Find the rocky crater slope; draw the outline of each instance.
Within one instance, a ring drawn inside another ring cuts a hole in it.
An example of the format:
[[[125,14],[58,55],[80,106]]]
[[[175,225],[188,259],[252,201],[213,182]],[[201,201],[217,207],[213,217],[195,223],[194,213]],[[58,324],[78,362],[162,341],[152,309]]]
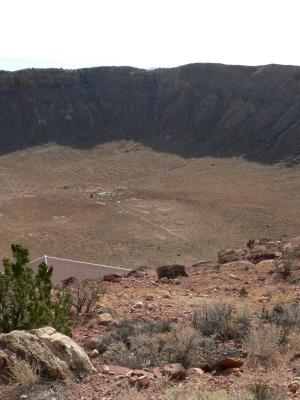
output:
[[[300,364],[299,349],[300,327],[300,237],[294,239],[274,241],[267,239],[251,240],[243,248],[220,250],[212,262],[201,262],[191,265],[180,268],[170,264],[163,269],[171,274],[160,278],[154,269],[144,267],[118,279],[106,279],[104,283],[106,293],[95,302],[92,310],[73,316],[72,340],[49,327],[28,331],[16,331],[0,335],[0,378],[0,398],[6,400],[26,399],[31,400],[171,400],[178,399],[187,400],[197,398],[212,400],[262,399],[255,394],[263,392],[266,400],[298,400],[300,391]],[[20,362],[33,360],[39,364],[41,375],[36,378],[37,382],[29,388],[25,380],[16,384],[7,373],[5,366],[12,358]]]
[[[248,159],[268,163],[287,160],[291,163],[299,161],[300,145],[300,67],[273,65],[256,67],[230,66],[215,64],[192,64],[176,68],[150,71],[124,67],[106,67],[76,70],[49,69],[41,70],[32,69],[15,72],[0,71],[0,150],[2,154],[20,149],[51,142],[78,148],[89,148],[101,143],[124,139],[131,139],[160,150],[177,153],[186,157],[194,156],[244,156]]]

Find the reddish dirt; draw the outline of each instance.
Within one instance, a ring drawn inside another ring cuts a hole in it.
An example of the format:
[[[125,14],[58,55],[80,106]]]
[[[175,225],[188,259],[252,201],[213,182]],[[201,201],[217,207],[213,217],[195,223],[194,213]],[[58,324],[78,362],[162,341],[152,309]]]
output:
[[[111,328],[97,324],[97,310],[106,307],[110,310],[116,323],[121,320],[134,318],[138,316],[156,321],[187,321],[195,309],[204,302],[214,300],[233,302],[238,308],[248,307],[253,316],[253,325],[257,324],[258,317],[263,307],[295,301],[300,303],[300,264],[298,259],[295,263],[291,278],[286,281],[274,271],[274,260],[261,261],[257,264],[241,261],[222,264],[216,264],[216,260],[194,266],[187,267],[188,277],[181,277],[167,283],[159,282],[154,270],[147,268],[137,277],[124,278],[121,282],[113,283],[105,282],[106,293],[97,305],[95,313],[82,316],[81,322],[73,330],[73,338],[84,347],[90,355],[91,351],[86,346],[89,341],[109,334]],[[180,384],[187,387],[201,385],[211,392],[222,389],[231,390],[246,387],[252,383],[263,381],[286,392],[285,399],[299,399],[300,393],[293,394],[288,391],[288,385],[292,382],[300,369],[300,362],[290,362],[290,357],[296,354],[298,347],[291,346],[287,353],[280,355],[277,366],[270,369],[262,367],[255,367],[245,360],[243,367],[229,373],[215,374],[216,373],[193,374]],[[64,385],[53,385],[52,394],[44,391],[44,397],[40,397],[41,388],[28,395],[30,400],[77,400],[122,399],[129,388],[128,379],[122,376],[103,373],[101,355],[91,360],[98,371],[84,381],[70,382]],[[164,392],[179,382],[169,382],[166,378],[158,379],[151,379],[149,388],[142,391],[144,398],[155,400],[161,398]],[[12,389],[10,386],[10,394],[3,392],[1,399],[10,399]],[[242,287],[246,288],[247,296],[241,298],[240,291]],[[138,302],[144,303],[140,309],[132,306]],[[298,330],[294,335],[298,343],[300,338]],[[300,238],[292,242],[300,246]]]

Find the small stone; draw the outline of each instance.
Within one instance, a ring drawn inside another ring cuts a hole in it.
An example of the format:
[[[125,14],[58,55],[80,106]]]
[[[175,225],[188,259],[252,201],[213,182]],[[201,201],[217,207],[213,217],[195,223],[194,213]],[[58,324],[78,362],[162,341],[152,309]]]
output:
[[[114,320],[112,316],[110,315],[112,314],[107,313],[103,313],[98,316],[97,321],[99,325],[108,325],[114,322]]]
[[[143,387],[148,387],[150,383],[150,379],[149,376],[143,375],[141,377],[140,375],[137,379],[138,384]]]
[[[259,298],[258,301],[262,303],[268,302],[270,299],[270,298],[266,296],[263,296]]]
[[[291,382],[288,386],[289,389],[291,393],[295,394],[299,390],[300,386],[299,382],[295,381],[293,382]]]
[[[161,283],[165,283],[166,284],[170,283],[168,278],[166,277],[162,277],[164,278],[160,278],[159,281]]]
[[[91,358],[95,358],[95,357],[99,356],[99,351],[96,349],[94,349],[91,354]]]
[[[143,308],[144,305],[142,301],[140,301],[136,303],[131,307],[135,309],[138,308]]]

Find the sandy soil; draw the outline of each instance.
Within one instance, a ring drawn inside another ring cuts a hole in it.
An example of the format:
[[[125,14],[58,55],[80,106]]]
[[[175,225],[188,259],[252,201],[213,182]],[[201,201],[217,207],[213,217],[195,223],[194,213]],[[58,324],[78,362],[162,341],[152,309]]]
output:
[[[221,248],[236,247],[253,237],[268,237],[277,238],[296,235],[300,227],[300,170],[284,168],[279,166],[265,166],[236,159],[185,159],[178,156],[156,152],[133,142],[116,142],[85,151],[50,145],[13,153],[0,157],[0,253],[2,257],[9,255],[9,243],[20,242],[29,248],[33,259],[45,254],[54,256],[106,264],[132,267],[142,265],[154,266],[174,262],[189,264],[210,258]],[[90,197],[93,192],[112,191],[113,195],[108,197],[97,195]],[[115,191],[119,186],[126,190]]]

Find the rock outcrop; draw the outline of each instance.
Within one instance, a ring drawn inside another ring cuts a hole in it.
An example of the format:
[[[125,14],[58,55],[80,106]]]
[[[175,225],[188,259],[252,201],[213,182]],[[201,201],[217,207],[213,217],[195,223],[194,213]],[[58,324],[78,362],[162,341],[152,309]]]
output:
[[[9,333],[0,335],[0,345],[1,349],[0,356],[0,366],[7,367],[9,358],[15,357],[27,360],[33,362],[39,366],[42,376],[47,378],[63,380],[69,377],[73,374],[77,376],[83,376],[91,373],[94,369],[86,353],[70,338],[57,332],[56,330],[50,327],[43,328],[30,331],[13,331]],[[0,368],[0,377],[4,381],[7,377],[7,368]]]
[[[223,250],[218,253],[218,263],[220,264],[231,263],[241,261],[247,261],[251,263],[256,264],[262,261],[267,260],[280,260],[283,254],[282,247],[283,246],[280,242],[276,243],[270,241],[264,244],[263,245],[259,244],[250,249],[234,249]]]
[[[187,274],[184,266],[183,265],[179,265],[175,264],[173,265],[169,265],[158,267],[157,270],[158,279],[166,278],[169,279],[174,279],[181,276],[186,277],[189,275]]]

